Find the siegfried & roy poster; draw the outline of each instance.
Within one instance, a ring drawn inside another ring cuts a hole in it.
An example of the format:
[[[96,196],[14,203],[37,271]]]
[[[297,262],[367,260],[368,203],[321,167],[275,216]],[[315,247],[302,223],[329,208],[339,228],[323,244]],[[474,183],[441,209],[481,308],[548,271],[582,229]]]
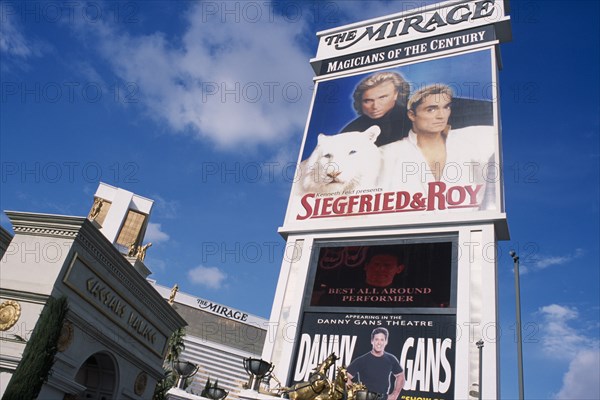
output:
[[[331,227],[350,224],[364,226],[415,221],[442,221],[459,212],[462,218],[472,218],[482,211],[503,212],[499,158],[499,140],[496,119],[497,87],[495,83],[494,52],[487,49],[463,54],[317,82],[315,96],[286,214],[285,225],[291,227],[321,224]],[[413,94],[419,90],[430,86],[447,87],[452,96],[448,100],[450,113],[440,130],[447,129],[447,158],[443,170],[436,174],[417,147],[410,146],[412,123],[408,116],[407,105]],[[402,98],[384,117],[374,113],[366,115],[365,108],[353,97],[361,82],[382,73],[391,73],[404,82]]]

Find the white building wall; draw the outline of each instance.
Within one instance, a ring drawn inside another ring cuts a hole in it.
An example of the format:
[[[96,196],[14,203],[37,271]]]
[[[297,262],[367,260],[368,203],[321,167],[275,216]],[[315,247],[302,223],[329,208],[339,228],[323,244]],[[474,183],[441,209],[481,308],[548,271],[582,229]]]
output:
[[[107,200],[112,203],[100,230],[107,238],[111,243],[115,243],[129,209],[135,210],[145,214],[150,215],[153,203],[153,200],[148,199],[123,189],[114,187],[101,182],[94,196]]]

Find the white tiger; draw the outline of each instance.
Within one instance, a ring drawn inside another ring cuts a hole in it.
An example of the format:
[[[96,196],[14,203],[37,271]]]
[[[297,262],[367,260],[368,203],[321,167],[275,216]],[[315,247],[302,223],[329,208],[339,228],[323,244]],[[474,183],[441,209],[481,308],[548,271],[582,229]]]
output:
[[[299,170],[299,178],[296,192],[301,195],[309,192],[319,193],[347,192],[359,188],[369,188],[376,187],[382,163],[382,155],[375,142],[381,131],[380,127],[375,125],[362,132],[346,132],[334,135],[319,134],[317,145],[311,155],[305,160],[301,162]]]

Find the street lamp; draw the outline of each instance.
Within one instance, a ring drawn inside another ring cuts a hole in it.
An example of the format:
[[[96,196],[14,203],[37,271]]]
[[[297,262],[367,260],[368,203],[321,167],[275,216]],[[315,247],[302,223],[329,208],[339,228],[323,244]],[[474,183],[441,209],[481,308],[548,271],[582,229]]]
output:
[[[177,360],[173,362],[173,369],[176,373],[178,377],[177,384],[176,382],[176,387],[183,390],[185,389],[185,381],[189,378],[197,373],[199,366],[188,361],[181,360]]]
[[[516,300],[516,322],[517,338],[518,374],[519,396],[519,400],[523,400],[524,398],[523,366],[522,342],[521,313],[520,290],[519,258],[515,251],[511,250],[508,254],[513,258],[514,266]]]
[[[223,400],[228,394],[228,392],[221,388],[219,388],[216,384],[213,386],[207,387],[205,393],[206,397],[212,400]]]
[[[484,342],[481,338],[476,344],[477,347],[479,351],[479,375],[478,400],[482,400],[482,396],[483,392],[482,390],[483,386],[482,384],[483,374],[483,352]]]
[[[248,387],[250,390],[259,391],[260,381],[267,375],[273,371],[274,365],[268,362],[261,359],[249,358],[245,358],[243,361],[243,365],[245,370],[250,376],[248,384]]]

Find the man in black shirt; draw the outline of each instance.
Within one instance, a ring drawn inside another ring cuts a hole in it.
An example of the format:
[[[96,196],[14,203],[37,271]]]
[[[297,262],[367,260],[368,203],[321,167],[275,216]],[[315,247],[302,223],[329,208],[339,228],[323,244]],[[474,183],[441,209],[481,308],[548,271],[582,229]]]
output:
[[[379,326],[372,331],[371,338],[372,350],[353,360],[347,368],[348,376],[348,384],[354,378],[365,385],[369,391],[379,393],[383,395],[383,400],[397,400],[405,382],[404,373],[402,368],[397,358],[391,353],[385,352],[385,348],[388,342],[389,333],[387,329]],[[391,375],[394,378],[393,385],[390,380]],[[393,392],[389,393],[392,386]]]

